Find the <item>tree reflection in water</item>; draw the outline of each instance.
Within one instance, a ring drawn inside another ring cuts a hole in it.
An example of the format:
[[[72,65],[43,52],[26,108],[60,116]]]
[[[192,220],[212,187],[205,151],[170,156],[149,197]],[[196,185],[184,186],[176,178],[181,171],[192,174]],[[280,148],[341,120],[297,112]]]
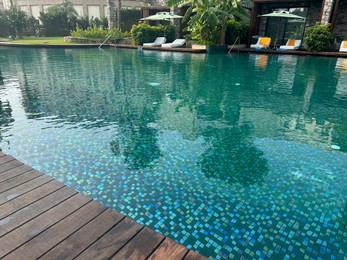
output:
[[[111,149],[114,155],[119,156],[121,153],[121,147],[123,147],[123,154],[125,158],[125,163],[129,168],[134,169],[142,169],[151,166],[155,160],[156,160],[161,156],[161,152],[157,144],[157,130],[155,129],[144,126],[140,126],[135,129],[129,128],[125,130],[128,136],[115,140],[110,143]]]
[[[12,117],[12,109],[8,101],[4,102],[3,103],[0,99],[0,129],[5,127],[9,126],[10,123],[14,122],[14,120]],[[2,135],[1,137],[2,130],[0,133],[0,142],[2,139]]]
[[[137,116],[128,112],[128,118],[120,120],[122,130],[120,135],[110,143],[111,149],[115,156],[119,156],[123,155],[125,158],[125,165],[131,169],[142,169],[154,165],[154,162],[160,158],[162,154],[157,143],[158,130],[150,127],[147,123],[153,120],[152,115],[147,109],[144,109],[143,113],[139,119],[135,119]]]
[[[218,129],[210,127],[206,129],[204,135],[210,142],[210,147],[199,157],[199,164],[207,177],[212,178],[217,178],[232,184],[238,183],[245,186],[262,183],[265,176],[268,172],[267,163],[263,156],[263,152],[256,148],[246,133],[250,133],[251,130],[249,125],[243,125],[239,127],[223,128]]]

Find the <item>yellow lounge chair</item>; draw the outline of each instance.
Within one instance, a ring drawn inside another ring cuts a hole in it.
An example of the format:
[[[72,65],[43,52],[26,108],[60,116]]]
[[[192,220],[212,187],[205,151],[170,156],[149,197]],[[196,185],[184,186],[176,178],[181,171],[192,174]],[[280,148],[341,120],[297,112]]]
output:
[[[250,45],[250,48],[257,48],[255,49],[261,48],[259,49],[264,48],[269,48],[271,42],[271,38],[267,37],[259,37],[257,43],[255,44]]]
[[[339,51],[342,52],[347,52],[347,40],[343,41],[342,40]]]
[[[278,48],[281,50],[292,50],[299,49],[301,44],[301,40],[290,39],[289,38],[286,44],[287,45],[282,45]]]

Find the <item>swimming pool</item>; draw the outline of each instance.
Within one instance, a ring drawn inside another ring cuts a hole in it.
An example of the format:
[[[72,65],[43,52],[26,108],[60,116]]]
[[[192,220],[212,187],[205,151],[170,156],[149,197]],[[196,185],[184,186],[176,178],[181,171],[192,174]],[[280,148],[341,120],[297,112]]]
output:
[[[217,259],[236,258],[333,258],[342,259],[347,253],[347,88],[346,59],[248,54],[218,55],[190,54],[130,50],[24,49],[0,48],[0,68],[5,79],[0,88],[0,146],[2,150],[31,166],[53,176],[71,187],[206,256]]]

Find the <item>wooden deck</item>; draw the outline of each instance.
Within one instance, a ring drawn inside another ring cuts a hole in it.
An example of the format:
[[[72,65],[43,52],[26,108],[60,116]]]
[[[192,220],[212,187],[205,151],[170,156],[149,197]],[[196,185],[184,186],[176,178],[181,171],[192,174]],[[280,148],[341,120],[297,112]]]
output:
[[[175,48],[171,48],[155,47],[145,46],[141,46],[141,49],[144,50],[164,51],[171,52],[176,52],[195,53],[206,53],[206,50],[204,49],[195,49],[182,47],[182,48],[177,47]],[[114,44],[113,46],[117,48],[138,49],[139,48],[138,46],[123,44]]]
[[[204,257],[164,236],[151,230],[83,195],[55,180],[51,177],[33,169],[12,157],[0,152],[0,259],[65,259],[178,259],[205,259]]]
[[[267,50],[265,49],[257,50],[253,48],[242,48],[238,49],[233,49],[230,51],[234,53],[237,52],[247,53],[264,54],[285,55],[290,55],[311,56],[315,56],[332,57],[336,57],[336,58],[340,57],[347,58],[347,52],[329,51],[331,52],[311,52],[303,50],[285,50],[287,51],[281,50],[270,50],[272,49]],[[231,45],[230,47],[229,45],[229,51],[230,49]]]

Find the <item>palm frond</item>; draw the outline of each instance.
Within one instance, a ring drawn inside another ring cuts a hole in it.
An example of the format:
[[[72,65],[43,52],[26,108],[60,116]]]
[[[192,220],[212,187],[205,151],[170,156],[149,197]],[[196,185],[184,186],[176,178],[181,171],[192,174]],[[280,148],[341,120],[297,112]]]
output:
[[[169,7],[178,6],[178,7],[192,3],[191,2],[191,0],[169,0],[167,3],[167,4]]]

